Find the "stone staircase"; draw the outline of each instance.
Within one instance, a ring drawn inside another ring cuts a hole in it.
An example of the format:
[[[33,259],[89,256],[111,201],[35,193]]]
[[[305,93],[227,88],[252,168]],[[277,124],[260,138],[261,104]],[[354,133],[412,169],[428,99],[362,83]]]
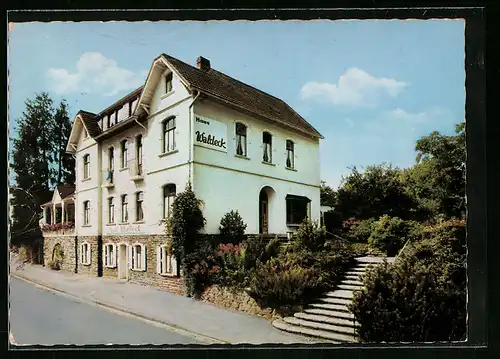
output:
[[[322,297],[310,304],[301,312],[295,313],[293,317],[287,317],[273,321],[273,325],[277,328],[291,333],[304,335],[320,339],[339,344],[349,342],[357,343],[358,341],[355,330],[358,325],[355,321],[354,315],[348,310],[347,305],[351,302],[354,292],[363,289],[363,283],[361,277],[371,265],[376,265],[382,263],[385,259],[389,262],[393,262],[395,258],[367,257],[360,257],[356,259],[356,265],[344,274],[344,278],[334,291],[328,292]]]

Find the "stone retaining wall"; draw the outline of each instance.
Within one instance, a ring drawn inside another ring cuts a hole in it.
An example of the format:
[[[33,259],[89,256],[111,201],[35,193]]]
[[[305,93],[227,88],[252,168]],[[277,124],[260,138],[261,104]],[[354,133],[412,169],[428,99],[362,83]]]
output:
[[[76,268],[75,245],[75,236],[62,236],[52,236],[44,237],[44,265],[48,266],[50,261],[52,261],[54,248],[56,244],[60,244],[64,254],[62,262],[61,270],[69,271],[74,273]]]
[[[222,287],[214,285],[215,286],[208,287],[201,296],[202,301],[214,304],[225,309],[230,309],[246,313],[248,314],[260,316],[270,320],[281,318],[281,315],[271,308],[261,308],[259,304],[249,295],[243,291],[235,291]]]
[[[91,276],[98,276],[99,261],[100,257],[99,253],[98,238],[97,236],[78,236],[78,263],[77,272],[81,274],[85,274]],[[91,248],[91,260],[90,265],[86,265],[81,263],[81,245],[85,242],[89,243]]]

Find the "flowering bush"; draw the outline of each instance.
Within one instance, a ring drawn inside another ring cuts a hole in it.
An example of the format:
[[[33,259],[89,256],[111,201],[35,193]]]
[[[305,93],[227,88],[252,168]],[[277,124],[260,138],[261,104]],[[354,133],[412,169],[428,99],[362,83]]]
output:
[[[63,229],[70,229],[74,228],[74,223],[72,222],[63,222],[65,223],[46,224],[45,223],[42,227],[42,231],[57,231]]]
[[[217,260],[220,265],[220,269],[213,278],[215,282],[224,286],[241,288],[246,286],[248,282],[247,274],[245,270],[245,248],[231,243],[226,244],[220,244],[215,254]]]

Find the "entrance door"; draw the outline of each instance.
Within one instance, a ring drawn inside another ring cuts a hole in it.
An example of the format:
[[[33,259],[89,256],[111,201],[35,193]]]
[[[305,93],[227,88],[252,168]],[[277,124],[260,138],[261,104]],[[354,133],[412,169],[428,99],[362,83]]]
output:
[[[118,265],[118,279],[128,279],[128,264],[127,257],[128,253],[127,249],[127,245],[123,244],[122,243],[119,247],[118,256],[119,254]]]
[[[268,232],[268,201],[267,194],[264,189],[262,189],[259,198],[259,223],[259,230],[261,234],[267,234]]]

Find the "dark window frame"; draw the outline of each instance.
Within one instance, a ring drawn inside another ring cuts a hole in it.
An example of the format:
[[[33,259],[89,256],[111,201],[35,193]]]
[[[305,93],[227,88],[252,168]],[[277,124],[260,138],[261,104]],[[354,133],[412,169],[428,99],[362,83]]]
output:
[[[263,146],[263,162],[268,163],[272,163],[272,135],[270,132],[264,131],[266,132],[263,132],[262,140]]]
[[[144,211],[143,204],[144,200],[143,195],[144,197],[144,192],[142,191],[138,191],[140,192],[136,192],[136,220],[137,222],[145,220],[144,219]]]
[[[83,179],[87,179],[90,178],[90,154],[85,154],[83,157],[83,167],[84,165],[83,171]]]
[[[171,206],[176,197],[177,193],[176,190],[176,185],[172,183],[170,183],[163,186],[163,219],[164,219],[168,218],[170,214]]]
[[[172,116],[165,119],[162,123],[162,153],[166,153],[174,151],[176,148],[175,132],[176,130],[176,117]],[[170,132],[172,132],[172,143],[170,143]]]
[[[286,197],[286,222],[287,226],[300,226],[305,219],[309,217],[309,207],[311,202],[308,198],[304,197],[296,196],[290,196],[290,195]]]
[[[165,94],[167,94],[173,91],[173,74],[174,73],[170,72],[165,75]]]
[[[286,167],[290,169],[294,169],[295,167],[294,154],[295,156],[295,143],[291,140],[287,139],[286,142],[286,150],[287,154],[286,161]]]
[[[247,134],[248,128],[244,123],[238,122],[237,122],[235,127],[236,145],[236,154],[240,156],[247,157]]]

